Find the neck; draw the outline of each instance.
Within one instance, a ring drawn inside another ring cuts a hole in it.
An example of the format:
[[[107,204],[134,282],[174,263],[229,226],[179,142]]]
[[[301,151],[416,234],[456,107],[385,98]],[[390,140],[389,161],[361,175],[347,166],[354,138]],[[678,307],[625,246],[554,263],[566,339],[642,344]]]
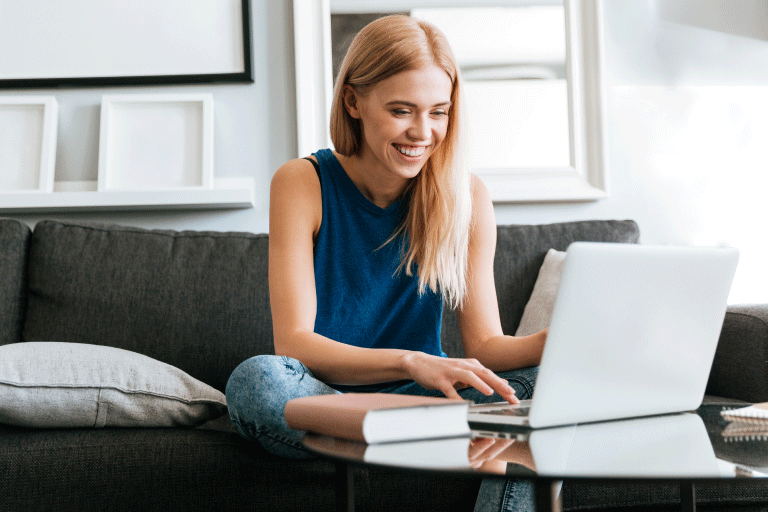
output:
[[[365,157],[355,155],[348,157],[335,153],[344,170],[352,181],[364,196],[374,204],[382,208],[386,208],[398,200],[408,186],[409,180],[385,175],[386,171],[380,168],[374,163],[369,162]]]

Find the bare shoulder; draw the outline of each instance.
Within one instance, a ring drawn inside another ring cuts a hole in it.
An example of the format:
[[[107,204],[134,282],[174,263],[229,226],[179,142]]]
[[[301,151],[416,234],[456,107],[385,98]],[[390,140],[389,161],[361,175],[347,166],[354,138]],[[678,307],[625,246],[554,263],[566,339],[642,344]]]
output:
[[[491,198],[488,188],[482,180],[473,173],[471,176],[472,200],[473,220],[473,232],[492,230],[495,234],[495,215]]]
[[[298,185],[311,187],[315,185],[319,186],[319,179],[312,163],[303,158],[298,158],[289,161],[282,165],[274,174],[272,178],[272,187],[294,187]]]
[[[491,203],[490,194],[488,188],[484,182],[475,174],[471,172],[471,187],[473,199],[474,202],[478,202],[482,204]]]
[[[319,228],[322,212],[322,204],[320,180],[312,163],[305,159],[301,158],[291,160],[282,165],[272,177],[270,191],[270,225],[297,222],[297,216],[306,219],[314,229]]]

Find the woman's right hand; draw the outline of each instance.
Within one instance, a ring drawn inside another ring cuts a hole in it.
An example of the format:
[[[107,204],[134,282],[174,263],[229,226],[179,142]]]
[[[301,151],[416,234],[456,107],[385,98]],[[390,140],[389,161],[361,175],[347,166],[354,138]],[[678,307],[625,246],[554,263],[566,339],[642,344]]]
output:
[[[514,390],[505,379],[498,376],[475,359],[463,359],[439,357],[419,352],[410,352],[403,356],[403,365],[410,378],[426,389],[441,391],[447,398],[461,398],[456,390],[468,387],[472,387],[489,396],[496,392],[505,400],[513,404],[519,403]]]

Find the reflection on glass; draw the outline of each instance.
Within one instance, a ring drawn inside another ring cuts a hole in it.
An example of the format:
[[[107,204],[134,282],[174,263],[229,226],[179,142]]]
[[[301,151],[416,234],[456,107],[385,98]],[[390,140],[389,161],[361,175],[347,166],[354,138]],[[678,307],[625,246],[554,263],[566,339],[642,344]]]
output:
[[[514,433],[475,431],[471,437],[367,445],[363,443],[310,434],[303,439],[304,445],[316,452],[345,459],[397,467],[467,471],[477,470],[483,473],[517,475],[535,474],[555,478],[578,477],[635,478],[702,478],[728,476],[744,476],[744,468],[739,472],[736,465],[717,458],[701,416],[693,413],[679,414],[542,429],[516,429]],[[749,476],[763,476],[752,470]]]
[[[722,475],[722,465],[716,457],[702,419],[694,413],[679,414],[533,430],[517,436],[516,443],[527,440],[532,466],[539,475],[558,477],[580,476],[601,477],[717,477]],[[509,462],[522,463],[520,453],[515,453]],[[504,458],[508,454],[502,453],[495,458]]]
[[[309,433],[303,438],[303,444],[314,451],[350,460],[363,461],[368,463],[410,468],[426,468],[446,470],[455,470],[468,469],[472,468],[469,456],[471,437],[462,437],[403,442],[371,444]]]

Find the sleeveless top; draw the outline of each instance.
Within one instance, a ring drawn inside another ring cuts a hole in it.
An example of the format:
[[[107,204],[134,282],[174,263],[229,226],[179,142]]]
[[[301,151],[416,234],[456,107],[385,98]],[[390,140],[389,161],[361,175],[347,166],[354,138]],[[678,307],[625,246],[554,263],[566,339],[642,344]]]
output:
[[[402,259],[404,234],[386,244],[401,223],[407,210],[408,200],[403,197],[384,210],[367,199],[348,176],[331,150],[325,149],[315,153],[322,192],[322,218],[314,249],[314,262],[317,309],[314,331],[336,341],[364,348],[390,348],[420,351],[433,355],[447,357],[441,348],[440,336],[443,304],[442,297],[429,289],[419,295],[416,267],[412,276],[407,276],[404,270],[397,270]]]

